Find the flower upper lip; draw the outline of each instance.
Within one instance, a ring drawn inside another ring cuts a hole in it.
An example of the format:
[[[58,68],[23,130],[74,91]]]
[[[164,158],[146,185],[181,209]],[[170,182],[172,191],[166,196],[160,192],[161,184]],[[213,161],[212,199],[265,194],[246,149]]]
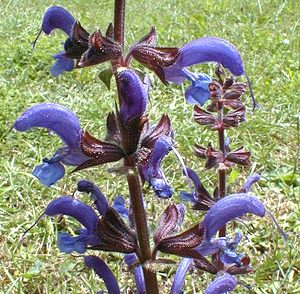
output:
[[[56,133],[66,145],[58,149],[50,159],[46,158],[44,159],[42,164],[36,167],[33,173],[45,186],[50,186],[62,177],[64,176],[65,171],[62,163],[69,165],[79,165],[90,158],[82,153],[80,146],[82,132],[79,121],[75,114],[63,106],[53,103],[42,103],[40,104],[34,105],[26,110],[15,122],[13,127],[18,131],[26,131],[34,127],[43,127]]]

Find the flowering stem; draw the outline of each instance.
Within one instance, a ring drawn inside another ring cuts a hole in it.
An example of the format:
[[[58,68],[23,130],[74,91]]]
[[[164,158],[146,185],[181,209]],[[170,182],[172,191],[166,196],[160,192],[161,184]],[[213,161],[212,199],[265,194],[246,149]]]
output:
[[[134,221],[139,243],[140,255],[140,263],[142,264],[146,261],[151,259],[151,253],[149,241],[149,236],[147,222],[147,217],[144,205],[139,175],[135,174],[127,174],[127,180],[129,188],[130,197],[133,214]],[[145,281],[147,293],[152,294],[159,294],[157,281],[155,273],[148,270],[143,267]],[[135,171],[136,169],[134,158],[132,156],[128,156],[125,160],[125,166]]]
[[[223,127],[222,128],[223,120],[223,102],[218,102],[217,106],[218,108],[218,118],[220,126],[220,127],[218,131],[219,149],[223,153],[223,157],[224,159],[226,155],[225,144],[225,131]],[[220,167],[218,171],[218,182],[219,180],[218,189],[218,199],[225,197],[226,193],[226,170],[224,167]],[[220,229],[219,234],[220,237],[224,237],[226,234],[226,225]]]
[[[126,156],[124,163],[125,167],[134,171],[134,174],[128,174],[127,179],[129,190],[130,199],[135,227],[137,234],[139,246],[139,260],[141,264],[151,259],[151,252],[150,248],[148,227],[147,220],[147,215],[144,206],[142,193],[140,179],[138,175],[136,164],[133,156]],[[124,51],[124,38],[125,16],[125,0],[115,0],[114,21],[114,40],[120,43],[120,44]],[[157,281],[155,273],[150,271],[143,267],[144,279],[145,279],[146,293],[151,294],[157,294],[159,293]],[[119,102],[119,107],[122,103],[122,98],[120,94],[120,87],[119,80],[116,78]],[[120,63],[123,63],[122,59]]]
[[[119,42],[122,47],[123,51],[124,49],[124,38],[125,18],[125,0],[115,0],[114,20],[114,40],[118,42]]]

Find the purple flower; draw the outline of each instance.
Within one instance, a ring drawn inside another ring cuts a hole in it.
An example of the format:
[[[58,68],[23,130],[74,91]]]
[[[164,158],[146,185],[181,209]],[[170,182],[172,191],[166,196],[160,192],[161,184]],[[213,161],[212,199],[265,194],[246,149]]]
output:
[[[74,237],[69,235],[68,233],[59,233],[58,238],[58,246],[61,252],[70,253],[74,251],[80,253],[84,253],[86,250],[88,244],[93,246],[98,245],[100,241],[97,235],[97,231],[98,217],[93,209],[89,206],[80,201],[73,198],[69,196],[62,196],[49,203],[44,213],[45,215],[52,216],[58,215],[60,214],[70,216],[74,218],[82,224],[85,228],[79,230],[79,236]]]
[[[237,285],[237,279],[233,276],[227,273],[225,273],[220,276],[217,277],[206,289],[204,293],[205,294],[226,294],[226,293],[234,290]]]
[[[194,249],[203,256],[211,255],[221,250],[221,259],[223,263],[228,264],[234,263],[238,266],[242,266],[244,254],[238,254],[236,251],[238,244],[242,238],[242,233],[237,233],[235,237],[231,242],[225,237],[213,239],[213,236],[228,222],[247,213],[251,213],[261,217],[265,216],[266,210],[262,202],[250,194],[243,193],[239,194],[233,194],[223,198],[214,204],[208,211],[202,223],[204,230],[204,238],[200,244]]]
[[[144,84],[139,76],[131,69],[122,67],[117,70],[116,80],[118,85],[119,97],[121,98],[120,105],[120,115],[121,123],[126,124],[134,119],[142,116],[146,110],[148,100],[147,85]]]
[[[85,265],[90,268],[92,268],[95,272],[104,282],[109,294],[119,294],[121,293],[119,288],[118,283],[113,273],[112,272],[103,260],[96,256],[85,256],[84,259]]]
[[[161,162],[165,155],[166,156],[171,149],[173,143],[171,138],[167,136],[162,136],[154,143],[154,148],[148,161],[145,165],[142,166],[142,171],[144,179],[147,181],[154,191],[157,196],[161,198],[170,198],[173,192],[171,187],[168,183],[161,168]]]
[[[146,289],[144,277],[143,269],[141,265],[134,267],[134,275],[136,286],[136,294],[144,294],[146,293]],[[125,260],[126,264],[130,267],[134,265],[135,262],[137,262],[137,257],[135,253],[131,253],[133,254],[126,254],[125,256]]]
[[[81,152],[80,141],[81,143],[81,128],[78,119],[75,114],[63,106],[52,103],[41,103],[28,108],[15,122],[13,127],[18,131],[26,131],[34,127],[42,127],[52,131],[58,135],[66,145],[58,149],[50,159],[47,158],[43,159],[43,163],[34,169],[33,174],[35,176],[46,186],[51,186],[64,176],[65,172],[63,164],[68,165],[77,166],[84,162],[89,158]]]
[[[168,67],[165,67],[164,70],[165,76],[167,80],[175,83],[180,84],[184,81],[186,77],[182,71],[183,68],[196,64],[210,62],[215,62],[219,63],[230,71],[234,75],[239,76],[244,74],[244,68],[242,60],[240,54],[236,48],[232,44],[225,40],[220,38],[212,37],[204,37],[199,39],[192,41],[182,47],[180,50],[179,56],[174,64]]]
[[[185,278],[189,270],[192,268],[193,260],[192,258],[183,258],[178,267],[176,271],[170,294],[179,294],[183,293],[181,289],[182,289]]]
[[[119,214],[125,218],[128,218],[129,216],[129,212],[125,205],[125,201],[123,197],[120,195],[115,198],[113,203],[113,207]]]
[[[72,71],[74,68],[74,60],[80,60],[81,56],[88,48],[88,42],[89,34],[81,27],[80,23],[75,21],[74,17],[65,9],[63,7],[55,6],[50,6],[46,11],[43,17],[41,31],[42,31],[49,36],[54,29],[59,29],[66,33],[68,37],[64,44],[64,50],[53,56],[56,60],[55,64],[50,69],[52,75],[56,77],[66,71]]]
[[[240,192],[245,193],[249,192],[249,191],[254,183],[255,183],[260,180],[260,175],[257,173],[255,173],[251,175],[246,181],[243,188],[242,188]]]
[[[169,66],[163,68],[165,77],[166,80],[178,84],[182,84],[186,78],[193,84],[188,87],[185,94],[186,98],[189,103],[198,103],[202,105],[210,98],[208,86],[210,81],[208,76],[201,74],[193,74],[186,70],[186,68],[199,63],[215,62],[220,64],[229,70],[235,76],[245,75],[249,86],[251,96],[254,104],[254,108],[258,106],[254,98],[250,82],[244,68],[243,62],[239,52],[236,47],[229,42],[223,39],[214,37],[204,37],[190,42],[183,46],[179,51],[179,55],[175,63]]]
[[[194,186],[194,191],[189,192],[185,191],[181,191],[180,193],[180,197],[182,201],[187,201],[192,203],[193,205],[193,209],[198,210],[208,210],[214,203],[214,201],[207,190],[205,188],[201,182],[197,174],[191,169],[187,168],[186,171],[187,171],[187,175],[186,176],[193,182]]]
[[[205,229],[205,239],[208,241],[228,222],[235,218],[240,217],[247,213],[251,213],[261,217],[265,216],[266,210],[262,202],[254,196],[249,194],[243,193],[235,194],[229,195],[216,202],[210,209],[207,213],[202,223]]]
[[[87,180],[80,180],[77,184],[77,191],[91,193],[91,197],[100,215],[105,215],[105,214],[109,207],[109,205],[106,198],[98,187],[93,183]]]
[[[210,98],[210,94],[209,85],[211,83],[212,79],[207,75],[203,73],[198,73],[198,74],[190,72],[186,68],[182,68],[182,75],[186,77],[186,79],[190,81],[191,85],[186,89],[185,94],[186,101],[191,104],[197,104],[204,105],[206,101]]]
[[[236,249],[242,237],[242,233],[237,233],[234,239],[231,242],[227,237],[213,238],[220,229],[228,222],[247,213],[251,213],[263,217],[266,212],[264,205],[255,197],[249,194],[243,193],[230,195],[216,202],[208,211],[203,221],[197,224],[193,227],[175,236],[173,228],[176,227],[179,214],[175,209],[174,205],[169,207],[164,213],[162,218],[159,222],[154,238],[155,244],[155,248],[152,256],[155,256],[158,250],[165,253],[178,255],[184,257],[192,258],[198,261],[197,267],[212,273],[216,271],[216,267],[207,260],[204,256],[209,256],[215,253],[220,253],[221,260],[225,264],[231,264],[236,267],[242,267],[240,272],[250,272],[244,254],[236,253]],[[181,278],[185,275],[184,270],[177,272],[177,276]]]

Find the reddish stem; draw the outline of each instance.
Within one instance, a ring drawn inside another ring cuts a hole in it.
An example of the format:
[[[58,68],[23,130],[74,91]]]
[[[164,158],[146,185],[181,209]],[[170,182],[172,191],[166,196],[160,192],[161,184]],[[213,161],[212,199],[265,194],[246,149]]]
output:
[[[144,207],[142,191],[141,190],[141,184],[139,176],[136,174],[127,174],[127,180],[129,188],[130,197],[133,214],[134,221],[139,243],[140,253],[140,263],[142,264],[146,261],[151,259],[151,253],[149,241],[149,237],[147,221],[147,215]],[[150,271],[143,267],[145,281],[147,293],[152,294],[159,294],[157,281],[155,273]],[[128,156],[125,160],[125,166],[132,169],[136,172],[135,162],[133,156]]]
[[[223,157],[224,159],[226,155],[225,144],[225,131],[223,127],[222,128],[223,122],[223,102],[218,102],[218,118],[220,126],[218,133],[219,147],[220,151],[223,153]],[[226,196],[226,169],[222,168],[221,167],[218,171],[218,183],[219,181],[218,188],[218,199],[220,199]],[[226,225],[220,229],[219,234],[220,237],[224,237],[226,234]]]
[[[125,0],[115,0],[114,20],[114,40],[118,42],[119,42],[122,47],[123,51],[124,49],[124,39],[125,19]]]

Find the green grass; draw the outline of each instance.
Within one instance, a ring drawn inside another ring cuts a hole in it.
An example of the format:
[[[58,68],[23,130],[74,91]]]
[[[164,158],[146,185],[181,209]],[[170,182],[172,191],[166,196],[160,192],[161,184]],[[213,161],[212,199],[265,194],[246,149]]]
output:
[[[103,31],[112,20],[113,1],[72,1],[2,0],[0,14],[1,37],[0,64],[0,96],[1,100],[0,119],[1,157],[0,192],[0,260],[0,293],[91,293],[104,287],[103,283],[90,271],[83,266],[82,259],[59,253],[56,244],[56,233],[66,227],[77,227],[70,219],[58,223],[46,217],[30,231],[22,242],[18,241],[22,234],[43,211],[48,202],[59,195],[73,193],[78,178],[87,178],[95,181],[110,199],[119,194],[127,195],[125,179],[107,173],[106,167],[68,175],[51,188],[44,187],[30,174],[34,167],[43,157],[50,156],[60,144],[58,139],[48,135],[44,130],[37,130],[27,133],[8,132],[14,121],[24,109],[38,102],[56,102],[71,108],[80,118],[82,126],[99,138],[104,138],[106,113],[113,109],[115,90],[108,91],[97,76],[108,64],[99,65],[93,68],[73,71],[57,78],[50,77],[49,68],[53,62],[52,55],[60,50],[64,35],[58,32],[50,38],[41,36],[34,52],[30,45],[39,30],[42,15],[46,7],[55,4],[67,7],[90,32],[99,28]],[[251,218],[247,227],[238,225],[249,238],[244,240],[242,250],[251,256],[252,265],[258,270],[240,280],[253,285],[253,293],[300,293],[300,239],[300,187],[299,160],[299,129],[297,132],[297,118],[300,112],[300,45],[299,0],[268,0],[246,1],[222,0],[185,1],[173,0],[153,1],[128,1],[126,25],[126,48],[149,31],[152,24],[157,27],[159,45],[165,46],[180,46],[193,39],[207,35],[223,37],[235,44],[240,51],[248,74],[251,78],[255,95],[262,108],[251,115],[250,97],[245,96],[248,107],[247,121],[239,128],[228,132],[234,147],[243,146],[252,152],[253,167],[246,169],[235,168],[237,176],[229,189],[234,192],[251,172],[256,171],[263,175],[263,180],[252,190],[263,201],[290,237],[285,245],[270,219]],[[148,72],[153,84],[149,109],[149,115],[153,122],[165,111],[171,117],[179,149],[188,165],[197,171],[208,189],[212,191],[216,175],[213,171],[203,172],[203,164],[193,154],[193,144],[215,142],[215,134],[196,125],[192,118],[192,107],[186,104],[183,97],[184,88],[172,86],[165,88],[153,74]],[[187,188],[174,155],[169,155],[164,165],[167,175],[176,191],[172,201],[179,202],[179,190]],[[133,283],[130,276],[120,254],[104,254],[100,255],[105,258],[117,276],[123,291]],[[201,293],[212,277],[196,271],[186,280],[186,293]],[[170,202],[154,199],[150,191],[145,190],[146,199],[149,204],[151,228],[155,229],[155,222],[162,209]],[[159,272],[160,285],[170,285],[175,268]],[[185,222],[186,228],[201,217],[198,212],[190,212]],[[213,65],[199,65],[197,70],[213,72]],[[248,293],[240,285],[234,293]],[[288,174],[294,170],[296,174],[294,178]],[[168,293],[167,287],[162,293]]]

